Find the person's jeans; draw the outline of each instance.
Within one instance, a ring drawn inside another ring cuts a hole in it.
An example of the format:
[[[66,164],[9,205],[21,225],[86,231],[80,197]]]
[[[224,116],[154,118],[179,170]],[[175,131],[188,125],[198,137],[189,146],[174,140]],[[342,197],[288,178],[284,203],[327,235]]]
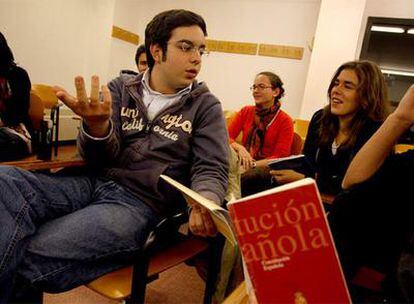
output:
[[[141,248],[150,232],[159,221],[159,216],[147,205],[115,182],[84,176],[67,176],[36,174],[13,167],[0,166],[0,303],[6,303],[12,280],[16,273],[37,287],[49,292],[58,292],[71,289],[104,274],[127,264],[135,252]]]

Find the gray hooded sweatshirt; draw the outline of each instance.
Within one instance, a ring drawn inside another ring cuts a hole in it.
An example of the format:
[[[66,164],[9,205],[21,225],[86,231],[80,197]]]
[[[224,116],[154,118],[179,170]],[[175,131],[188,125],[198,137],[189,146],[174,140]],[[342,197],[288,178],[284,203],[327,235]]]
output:
[[[211,94],[205,84],[194,82],[190,93],[186,94],[177,102],[162,110],[150,121],[147,114],[147,110],[142,100],[142,74],[136,76],[122,75],[109,83],[113,106],[113,114],[111,120],[111,133],[104,139],[97,140],[86,135],[87,130],[79,133],[78,144],[81,155],[90,164],[99,170],[100,175],[121,184],[157,211],[163,213],[169,213],[185,206],[182,196],[168,184],[160,179],[160,174],[165,174],[190,187],[202,195],[218,203],[222,202],[227,188],[228,170],[228,137],[221,105],[217,98]]]

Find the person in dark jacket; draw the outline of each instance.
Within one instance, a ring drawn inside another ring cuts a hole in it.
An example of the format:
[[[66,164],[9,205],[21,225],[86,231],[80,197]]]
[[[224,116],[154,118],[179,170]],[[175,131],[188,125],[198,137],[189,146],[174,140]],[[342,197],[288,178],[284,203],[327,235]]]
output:
[[[143,72],[148,68],[145,45],[141,44],[137,49],[135,55],[135,61],[137,68],[138,72],[131,70],[127,69],[121,70],[120,75],[125,74],[134,75],[138,75],[138,74]]]
[[[389,302],[413,302],[413,275],[414,271],[411,258],[414,229],[412,194],[414,165],[414,149],[400,154],[393,154],[394,145],[400,137],[414,122],[414,84],[408,90],[393,113],[389,115],[383,124],[359,151],[353,159],[345,175],[342,185],[345,191],[338,196],[328,217],[345,275],[350,285],[355,277],[367,268],[371,269],[371,273],[380,273],[366,280],[377,277],[378,285],[382,286],[381,295]],[[361,301],[364,294],[360,290],[356,290],[355,301]],[[398,275],[406,298],[402,298],[397,282]]]
[[[354,61],[342,64],[335,73],[328,88],[328,96],[329,104],[323,109],[316,112],[311,119],[304,147],[304,153],[314,169],[319,190],[324,193],[337,195],[341,190],[341,183],[350,162],[357,152],[362,146],[379,127],[386,116],[388,102],[386,84],[379,67],[374,63],[367,61]],[[304,178],[303,174],[290,170],[275,170],[270,172],[279,185]]]
[[[145,45],[142,44],[137,48],[135,56],[135,61],[137,68],[138,72],[141,73],[143,72],[148,68],[146,51],[145,49]]]
[[[16,65],[13,54],[4,36],[0,31],[0,161],[8,161],[18,159],[27,156],[31,151],[31,142],[32,128],[30,119],[28,114],[30,105],[30,93],[31,85],[29,77],[26,71],[22,68]]]
[[[56,86],[56,96],[83,119],[78,141],[81,154],[92,168],[90,175],[55,176],[36,174],[6,166],[0,168],[0,188],[2,192],[0,199],[0,223],[2,230],[0,241],[0,303],[6,301],[13,276],[19,284],[14,290],[22,290],[22,286],[53,292],[71,289],[106,273],[128,264],[136,251],[142,248],[150,232],[166,215],[188,209],[180,194],[160,178],[160,174],[165,174],[185,184],[205,197],[218,204],[222,203],[227,188],[228,170],[228,138],[221,104],[205,85],[196,81],[206,49],[206,26],[202,17],[187,10],[171,10],[157,14],[147,26],[145,33],[145,42],[149,69],[137,76],[122,75],[100,90],[99,77],[92,76],[91,96],[87,97],[83,77],[75,77],[76,97],[70,95],[62,88]],[[195,205],[190,211],[189,228],[197,236],[215,236],[216,228],[207,211]]]

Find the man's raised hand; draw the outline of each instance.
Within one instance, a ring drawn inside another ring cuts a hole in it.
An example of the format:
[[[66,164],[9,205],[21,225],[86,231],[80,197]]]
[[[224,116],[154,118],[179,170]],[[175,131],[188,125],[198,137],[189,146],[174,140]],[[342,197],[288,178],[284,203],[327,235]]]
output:
[[[107,135],[109,131],[110,119],[112,112],[112,101],[110,92],[106,85],[101,86],[102,99],[102,103],[99,99],[99,76],[92,76],[91,81],[91,88],[90,97],[87,96],[83,77],[78,76],[75,77],[76,97],[72,96],[66,92],[66,90],[57,86],[53,87],[57,97],[71,109],[76,114],[82,118],[88,129],[89,134],[96,137],[102,137]]]

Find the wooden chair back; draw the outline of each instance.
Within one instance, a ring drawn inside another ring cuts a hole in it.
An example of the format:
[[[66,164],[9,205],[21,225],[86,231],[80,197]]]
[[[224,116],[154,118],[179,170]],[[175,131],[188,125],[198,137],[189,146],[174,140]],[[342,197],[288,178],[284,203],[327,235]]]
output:
[[[32,124],[34,130],[36,131],[40,131],[41,121],[43,120],[44,114],[44,105],[39,96],[35,94],[32,92],[30,92],[30,101],[29,114]]]
[[[39,97],[42,101],[46,109],[51,109],[57,106],[58,104],[58,99],[55,94],[51,86],[43,84],[33,84],[32,87],[32,92]]]
[[[54,153],[56,157],[58,152],[59,134],[59,107],[60,105],[57,97],[51,86],[43,84],[32,84],[31,94],[37,96],[41,101],[43,103],[44,109],[50,109],[50,118],[53,124],[53,131],[52,129],[54,135],[53,142],[55,153]]]
[[[294,131],[299,134],[302,139],[305,140],[310,122],[307,120],[299,119],[295,119],[294,122]]]
[[[394,148],[396,154],[397,152],[397,154],[405,152],[409,150],[414,149],[414,145],[408,144],[396,144]]]
[[[296,155],[301,154],[303,147],[303,141],[301,137],[298,133],[294,132],[293,140],[292,143],[291,148],[291,152],[290,150],[291,155]]]
[[[224,115],[226,122],[226,126],[228,127],[236,115],[237,113],[237,111],[229,110],[224,110]],[[240,132],[240,133],[235,140],[237,143],[241,143],[242,141],[243,136],[243,132]]]
[[[237,113],[237,111],[229,110],[224,110],[224,116],[226,121],[226,125],[228,126]]]

